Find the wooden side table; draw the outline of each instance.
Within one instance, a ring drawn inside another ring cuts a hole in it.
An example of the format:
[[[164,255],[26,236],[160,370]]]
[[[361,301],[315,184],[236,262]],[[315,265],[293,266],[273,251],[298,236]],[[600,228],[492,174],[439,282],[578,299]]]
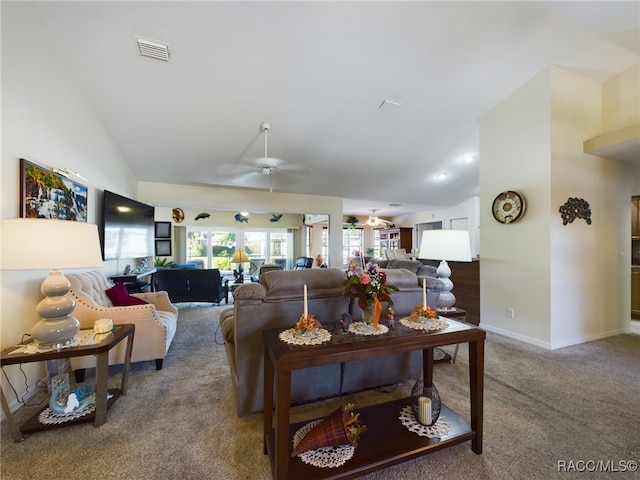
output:
[[[482,454],[483,428],[484,353],[485,332],[473,326],[451,320],[447,329],[432,333],[419,332],[399,324],[385,334],[377,336],[334,335],[329,342],[320,345],[304,346],[290,345],[279,339],[280,329],[263,330],[264,346],[264,453],[269,455],[273,478],[277,480],[322,479],[353,478],[463,442],[470,441],[472,450],[477,454]],[[337,468],[321,469],[306,464],[298,457],[290,458],[293,434],[308,422],[290,425],[290,398],[292,372],[306,368],[371,358],[390,354],[421,351],[423,359],[423,383],[431,386],[433,374],[433,347],[468,342],[469,354],[469,423],[443,404],[443,411],[452,428],[449,433],[438,438],[421,437],[405,428],[398,418],[398,411],[416,401],[413,397],[396,400],[359,409],[360,419],[370,429],[362,437],[352,459]]]
[[[15,424],[3,391],[0,388],[0,398],[10,431],[16,443],[25,439],[23,434],[63,427],[93,421],[95,428],[106,422],[107,411],[120,395],[125,395],[135,329],[135,324],[121,324],[114,327],[111,333],[97,344],[93,340],[93,336],[89,334],[91,339],[85,344],[35,353],[26,353],[23,348],[34,340],[29,340],[19,345],[10,347],[1,352],[0,361],[0,368],[11,365],[90,355],[96,355],[96,381],[95,390],[96,398],[95,411],[82,417],[59,424],[41,424],[38,418],[41,410],[19,428]],[[108,377],[108,361],[109,351],[126,338],[127,340],[125,359],[122,372],[121,385],[119,389],[108,389],[107,383]],[[81,334],[89,331],[81,329]],[[113,395],[108,400],[108,394]]]
[[[466,311],[462,309],[455,307],[451,307],[441,310],[437,310],[438,315],[443,317],[460,321],[466,324]],[[456,344],[453,357],[452,358],[451,363],[455,363],[457,356],[460,344]]]

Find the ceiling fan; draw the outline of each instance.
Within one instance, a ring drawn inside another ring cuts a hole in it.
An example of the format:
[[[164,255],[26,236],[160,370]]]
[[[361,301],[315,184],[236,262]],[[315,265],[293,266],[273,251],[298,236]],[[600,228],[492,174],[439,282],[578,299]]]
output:
[[[265,122],[260,125],[260,132],[264,134],[264,156],[256,159],[243,159],[234,164],[220,165],[217,170],[218,175],[229,177],[231,182],[240,185],[258,187],[268,187],[271,193],[274,187],[299,182],[311,173],[306,166],[287,162],[284,160],[268,156],[268,133],[271,128],[270,123]]]
[[[365,224],[371,226],[375,227],[378,226],[386,226],[393,223],[393,222],[388,221],[375,216],[376,209],[372,209],[372,215],[369,215],[369,217]]]

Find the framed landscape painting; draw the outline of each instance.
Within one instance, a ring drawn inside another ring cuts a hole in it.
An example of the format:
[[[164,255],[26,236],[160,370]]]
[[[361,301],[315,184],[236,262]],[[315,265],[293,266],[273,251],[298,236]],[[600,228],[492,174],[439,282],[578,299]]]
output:
[[[25,218],[44,218],[87,222],[87,203],[88,191],[87,187],[77,183],[64,176],[48,170],[24,159],[20,159],[21,182],[20,187],[20,217]]]

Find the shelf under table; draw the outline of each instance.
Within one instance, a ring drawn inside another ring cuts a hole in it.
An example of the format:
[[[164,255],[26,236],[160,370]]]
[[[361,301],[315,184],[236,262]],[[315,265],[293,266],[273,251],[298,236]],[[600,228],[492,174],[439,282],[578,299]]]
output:
[[[340,467],[328,468],[320,468],[306,464],[298,457],[290,457],[287,478],[296,480],[333,479],[353,478],[445,448],[473,439],[477,436],[468,422],[443,404],[441,412],[451,426],[450,433],[440,438],[430,438],[419,435],[407,429],[399,419],[401,410],[416,401],[410,397],[358,409],[356,405],[355,411],[360,414],[361,423],[367,426],[368,430],[361,435],[353,457]],[[266,437],[267,450],[273,472],[275,451],[274,438],[274,429]],[[290,451],[293,451],[292,442],[294,433],[313,419],[290,425]]]
[[[20,431],[24,434],[28,434],[48,430],[86,423],[93,423],[96,415],[96,410],[90,413],[81,417],[56,424],[44,424],[39,421],[39,414],[48,407],[48,405],[41,409],[20,427]],[[107,411],[114,404],[116,400],[121,394],[121,389],[117,388],[112,389],[108,389],[108,393],[112,395],[107,401]]]

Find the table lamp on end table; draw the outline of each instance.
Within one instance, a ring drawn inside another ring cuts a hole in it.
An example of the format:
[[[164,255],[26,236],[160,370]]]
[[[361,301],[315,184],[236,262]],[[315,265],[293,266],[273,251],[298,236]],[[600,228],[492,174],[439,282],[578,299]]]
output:
[[[456,300],[454,295],[451,291],[453,288],[453,283],[450,279],[451,271],[447,261],[471,262],[470,239],[469,232],[464,230],[427,230],[423,232],[418,257],[419,259],[441,260],[440,264],[436,271],[438,278],[444,285],[440,292],[438,303],[438,309],[448,310],[454,306]]]
[[[237,250],[234,254],[231,260],[231,263],[237,263],[238,265],[236,279],[236,283],[244,283],[243,271],[244,271],[243,267],[243,263],[249,262],[248,256],[246,254],[243,250]]]
[[[99,243],[97,226],[90,223],[50,219],[18,218],[20,219],[5,219],[0,223],[1,235],[2,270],[51,270],[48,277],[42,282],[41,291],[46,297],[36,306],[36,311],[41,318],[31,330],[32,337],[43,345],[51,347],[61,347],[69,343],[79,331],[79,321],[72,315],[76,302],[66,294],[70,291],[70,283],[60,269],[84,269],[101,267],[103,263]]]

